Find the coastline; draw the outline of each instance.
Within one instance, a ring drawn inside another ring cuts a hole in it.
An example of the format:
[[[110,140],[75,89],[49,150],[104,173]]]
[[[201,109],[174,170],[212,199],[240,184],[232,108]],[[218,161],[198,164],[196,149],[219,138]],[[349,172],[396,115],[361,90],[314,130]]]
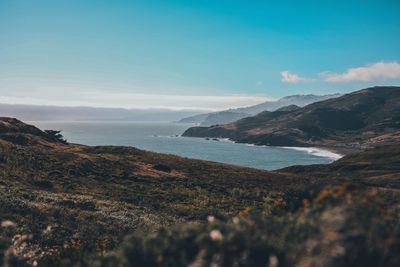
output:
[[[337,160],[345,156],[344,154],[340,154],[335,151],[324,148],[318,147],[290,147],[284,146],[280,148],[295,150],[298,151],[303,151],[313,155],[322,157],[329,158],[333,160]]]
[[[276,146],[260,145],[249,143],[245,143],[237,142],[228,138],[209,138],[209,140],[217,139],[219,141],[236,143],[239,144],[243,144],[251,146],[266,147],[275,147],[294,150],[307,152],[307,153],[318,156],[326,158],[329,158],[333,160],[337,160],[343,157],[348,154],[359,151],[355,149],[341,148],[329,146],[330,147],[324,146],[311,146],[307,147],[287,146]]]

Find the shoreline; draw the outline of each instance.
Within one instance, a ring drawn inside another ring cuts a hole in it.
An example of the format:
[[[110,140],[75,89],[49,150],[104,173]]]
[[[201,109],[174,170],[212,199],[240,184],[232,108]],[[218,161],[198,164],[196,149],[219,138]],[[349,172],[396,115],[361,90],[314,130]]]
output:
[[[342,148],[335,147],[317,146],[310,146],[306,147],[294,146],[278,146],[258,145],[250,143],[245,143],[237,142],[228,138],[209,138],[210,141],[214,140],[212,139],[217,139],[218,141],[235,143],[238,144],[243,144],[251,146],[262,147],[274,147],[294,150],[301,151],[303,151],[309,154],[318,156],[320,157],[329,158],[335,161],[347,155],[348,154],[358,151],[359,150],[354,149]],[[204,137],[199,137],[202,138]]]
[[[282,146],[284,147],[279,147],[281,148],[299,151],[303,151],[308,153],[309,154],[322,157],[329,158],[335,161],[345,156],[344,154],[340,154],[336,152],[325,148],[317,147],[294,147]]]

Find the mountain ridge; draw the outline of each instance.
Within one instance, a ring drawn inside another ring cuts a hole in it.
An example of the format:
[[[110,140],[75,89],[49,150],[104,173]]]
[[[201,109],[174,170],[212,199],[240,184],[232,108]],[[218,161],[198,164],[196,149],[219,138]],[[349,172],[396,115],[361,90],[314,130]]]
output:
[[[235,121],[243,118],[252,116],[257,114],[263,111],[274,111],[280,108],[287,106],[294,105],[302,107],[311,103],[327,99],[341,96],[341,94],[317,95],[310,94],[304,95],[298,94],[296,95],[286,96],[279,99],[275,101],[269,101],[255,105],[241,108],[230,109],[222,111],[203,114],[196,115],[189,117],[184,118],[178,121],[182,123],[196,123],[202,126],[210,126],[216,124],[223,124]],[[224,113],[229,113],[229,116],[223,116]]]

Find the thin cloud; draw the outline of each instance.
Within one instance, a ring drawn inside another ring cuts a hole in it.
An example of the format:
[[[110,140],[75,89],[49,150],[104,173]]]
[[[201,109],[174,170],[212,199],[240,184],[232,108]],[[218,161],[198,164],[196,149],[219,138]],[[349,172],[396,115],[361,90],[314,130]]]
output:
[[[396,80],[400,80],[400,64],[396,62],[379,62],[364,67],[350,68],[346,72],[339,74],[331,72],[323,72],[319,75],[327,82],[346,82],[357,81],[368,82],[379,81]]]
[[[150,94],[127,93],[107,92],[94,92],[82,92],[78,94],[70,93],[71,99],[44,96],[40,99],[38,96],[30,97],[6,96],[0,96],[0,103],[15,104],[42,105],[69,106],[82,106],[112,108],[143,109],[155,109],[184,110],[197,110],[212,111],[223,110],[231,108],[250,106],[275,99],[264,95],[202,95],[198,96],[194,95],[172,95]]]
[[[281,81],[287,83],[291,83],[295,84],[298,83],[305,82],[309,81],[309,79],[302,77],[297,74],[293,73],[291,73],[288,71],[283,71],[279,74],[281,74]]]

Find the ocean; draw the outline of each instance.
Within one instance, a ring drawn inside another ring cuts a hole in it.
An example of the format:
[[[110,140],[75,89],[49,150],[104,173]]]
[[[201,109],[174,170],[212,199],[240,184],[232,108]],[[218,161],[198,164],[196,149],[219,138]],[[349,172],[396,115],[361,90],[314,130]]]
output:
[[[29,123],[43,129],[61,130],[63,135],[68,142],[89,145],[117,145],[130,146],[150,151],[173,154],[185,157],[219,162],[243,166],[269,170],[273,170],[293,165],[301,165],[329,163],[341,157],[340,155],[327,151],[315,148],[297,148],[277,147],[257,146],[246,144],[240,144],[232,142],[228,140],[221,140],[217,141],[212,139],[183,137],[179,136],[187,129],[193,125],[189,124],[156,122],[61,122],[36,121]]]

